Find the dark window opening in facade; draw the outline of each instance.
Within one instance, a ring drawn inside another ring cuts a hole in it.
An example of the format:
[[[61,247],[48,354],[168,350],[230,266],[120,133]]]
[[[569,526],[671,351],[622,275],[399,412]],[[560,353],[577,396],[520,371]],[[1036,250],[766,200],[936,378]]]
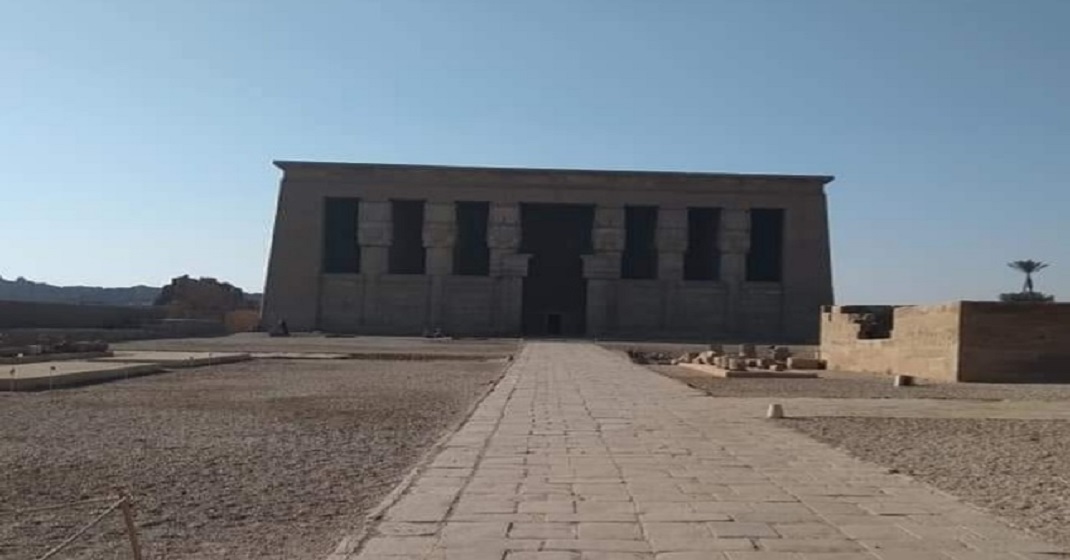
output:
[[[487,242],[489,207],[489,202],[457,202],[455,207],[456,225],[456,238],[453,257],[453,269],[455,275],[489,276],[490,252]]]
[[[656,243],[657,215],[659,210],[655,206],[625,206],[625,248],[621,262],[621,277],[627,279],[653,279],[657,278],[658,262]]]
[[[358,237],[359,198],[325,198],[324,203],[324,216],[322,269],[324,273],[335,274],[355,274],[360,272],[360,248]]]
[[[684,258],[684,280],[718,280],[720,276],[720,257],[718,245],[718,232],[720,225],[720,208],[700,208],[688,208],[688,243]]]
[[[425,250],[423,243],[424,201],[400,200],[392,200],[391,204],[392,208],[392,243],[389,250],[389,274],[425,274]]]
[[[751,209],[750,214],[750,247],[747,255],[746,272],[746,281],[759,282],[782,282],[784,231],[784,209]]]

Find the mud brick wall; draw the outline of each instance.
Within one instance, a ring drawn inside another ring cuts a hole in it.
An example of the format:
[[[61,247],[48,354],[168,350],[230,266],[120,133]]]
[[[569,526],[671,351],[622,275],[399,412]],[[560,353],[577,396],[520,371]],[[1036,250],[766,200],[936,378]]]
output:
[[[1070,381],[1070,304],[1038,304],[982,302],[962,302],[962,321],[960,371],[959,379],[964,381]]]
[[[147,324],[156,323],[163,319],[165,312],[163,308],[139,306],[114,306],[12,301],[0,301],[0,329],[35,328],[99,329],[137,328]]]

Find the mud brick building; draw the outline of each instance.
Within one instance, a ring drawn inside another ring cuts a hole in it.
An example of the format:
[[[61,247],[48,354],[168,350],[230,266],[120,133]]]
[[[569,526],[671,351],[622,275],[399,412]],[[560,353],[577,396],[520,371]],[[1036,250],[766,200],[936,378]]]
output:
[[[265,326],[284,318],[292,330],[386,334],[418,334],[436,328],[453,335],[625,337],[817,342],[821,307],[833,303],[825,186],[832,176],[526,169],[302,162],[275,162],[283,172],[263,305]]]

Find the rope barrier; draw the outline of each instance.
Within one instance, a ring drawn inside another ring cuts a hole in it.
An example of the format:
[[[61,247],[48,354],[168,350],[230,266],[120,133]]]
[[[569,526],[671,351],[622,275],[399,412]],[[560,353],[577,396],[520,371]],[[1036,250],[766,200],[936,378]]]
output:
[[[0,512],[0,516],[7,516],[27,514],[70,508],[97,503],[112,502],[109,506],[89,523],[41,556],[35,560],[47,560],[57,554],[101,521],[108,515],[120,508],[134,560],[141,560],[142,556],[133,516],[132,503],[129,494],[121,493],[118,499],[114,496],[95,498],[33,508]]]
[[[20,510],[0,511],[0,516],[14,516],[41,512],[78,506],[95,503],[109,502],[115,499],[112,495],[108,497],[96,498],[40,507]]]
[[[128,500],[125,496],[114,503],[85,526],[36,560],[47,560],[64,549],[68,545],[102,520],[106,516],[120,507]]]

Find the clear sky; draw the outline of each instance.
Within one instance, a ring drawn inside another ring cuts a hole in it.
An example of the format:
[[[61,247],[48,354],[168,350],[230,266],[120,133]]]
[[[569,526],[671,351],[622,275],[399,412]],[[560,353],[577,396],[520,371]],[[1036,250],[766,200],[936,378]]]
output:
[[[195,0],[51,0],[6,2],[0,8],[0,275],[58,283],[102,285],[161,284],[179,274],[210,275],[258,292],[262,287],[279,176],[272,159],[551,167],[835,174],[829,189],[837,299],[844,303],[898,303],[987,298],[1021,287],[1006,261],[1031,258],[1053,263],[1038,278],[1038,288],[1070,299],[1070,0],[351,0],[343,1]]]

